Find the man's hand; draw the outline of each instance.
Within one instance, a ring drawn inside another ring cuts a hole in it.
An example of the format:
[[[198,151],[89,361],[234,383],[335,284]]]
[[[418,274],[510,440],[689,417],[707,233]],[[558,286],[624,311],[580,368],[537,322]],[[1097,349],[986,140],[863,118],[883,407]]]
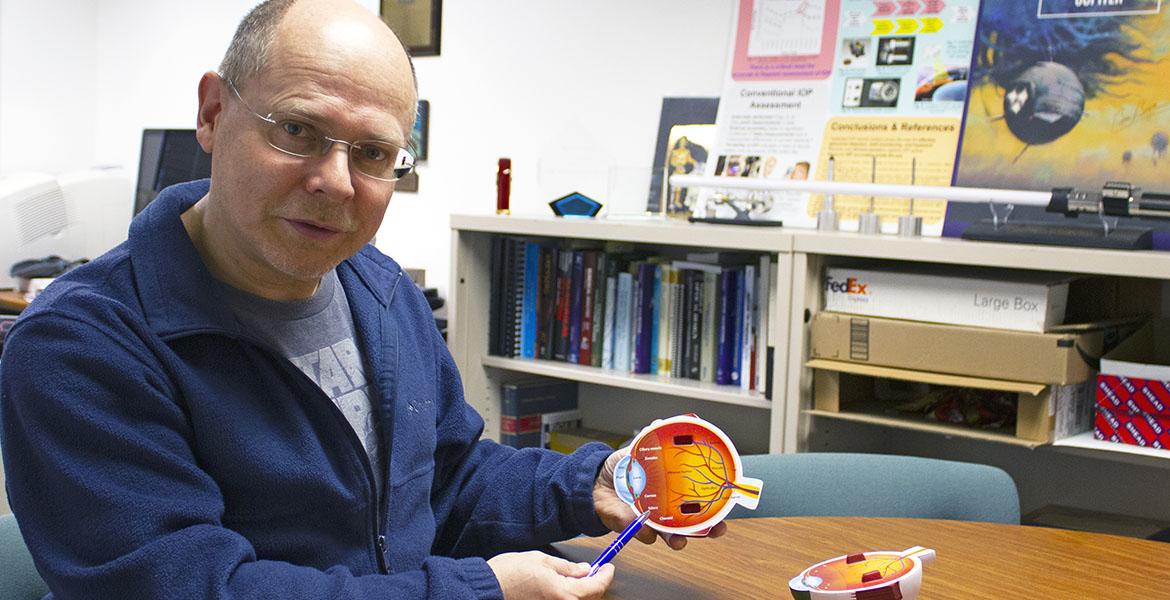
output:
[[[614,452],[607,459],[597,477],[593,490],[594,508],[601,521],[613,531],[621,531],[636,518],[629,506],[618,497],[613,484],[615,468],[618,462],[629,453],[629,448],[625,447]],[[672,549],[679,550],[687,545],[687,537],[680,535],[660,534],[649,525],[640,528],[635,537],[646,544],[653,544],[660,535]],[[723,535],[726,531],[726,523],[720,522],[710,530],[707,536],[713,538]]]
[[[507,600],[550,599],[554,600],[591,599],[601,598],[613,580],[614,568],[612,564],[604,565],[593,577],[586,577],[591,567],[585,563],[575,563],[536,551],[500,554],[486,561],[493,571]]]

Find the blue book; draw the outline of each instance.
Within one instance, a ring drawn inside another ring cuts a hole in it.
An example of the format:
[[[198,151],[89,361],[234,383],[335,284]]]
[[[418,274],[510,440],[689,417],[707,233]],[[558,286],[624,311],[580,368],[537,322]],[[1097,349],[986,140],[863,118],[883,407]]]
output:
[[[584,266],[584,252],[579,250],[572,253],[569,320],[569,334],[566,361],[576,365],[579,361],[583,290]]]
[[[525,274],[523,302],[521,316],[520,358],[534,359],[536,355],[536,337],[538,317],[537,312],[537,301],[539,293],[540,263],[540,245],[534,242],[527,242],[525,254]]]
[[[633,373],[650,373],[650,347],[652,335],[652,315],[655,265],[643,262],[637,265],[637,278],[635,285],[634,314],[634,344]]]
[[[727,269],[719,274],[718,325],[715,383],[720,384],[732,384],[730,372],[732,363],[735,323],[736,278],[733,270]]]
[[[729,368],[730,383],[738,385],[740,381],[743,357],[743,327],[745,295],[745,270],[741,267],[734,268],[735,286],[734,308],[732,338],[730,353],[731,364]]]

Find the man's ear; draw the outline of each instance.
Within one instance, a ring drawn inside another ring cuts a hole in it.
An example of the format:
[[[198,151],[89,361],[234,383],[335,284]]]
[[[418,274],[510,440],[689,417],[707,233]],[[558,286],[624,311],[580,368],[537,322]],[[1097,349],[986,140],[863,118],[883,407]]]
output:
[[[196,138],[204,151],[211,154],[213,150],[215,129],[218,124],[218,120],[222,113],[223,103],[223,87],[220,76],[216,73],[209,71],[202,76],[198,88],[198,103]]]

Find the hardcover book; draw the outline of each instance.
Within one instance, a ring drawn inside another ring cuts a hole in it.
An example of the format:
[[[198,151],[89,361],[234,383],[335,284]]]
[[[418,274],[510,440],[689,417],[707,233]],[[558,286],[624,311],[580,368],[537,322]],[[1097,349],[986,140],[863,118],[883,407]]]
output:
[[[542,414],[577,409],[577,383],[571,381],[544,379],[538,379],[518,382],[506,383],[501,386],[501,443],[517,448],[530,447],[539,447],[541,442]]]
[[[592,366],[593,360],[593,334],[596,288],[595,280],[596,276],[599,251],[593,250],[588,250],[583,253],[582,305],[580,319],[580,330],[578,338],[578,364]]]
[[[572,254],[570,293],[570,307],[568,321],[568,335],[567,350],[565,360],[570,363],[576,364],[579,362],[584,291],[584,251],[574,250]]]

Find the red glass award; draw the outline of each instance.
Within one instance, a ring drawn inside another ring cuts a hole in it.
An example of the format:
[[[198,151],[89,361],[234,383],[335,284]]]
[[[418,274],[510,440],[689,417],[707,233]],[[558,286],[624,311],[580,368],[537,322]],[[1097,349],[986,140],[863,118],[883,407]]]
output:
[[[510,158],[500,158],[498,161],[497,184],[497,199],[496,214],[510,214],[509,206],[511,175],[511,162]]]

